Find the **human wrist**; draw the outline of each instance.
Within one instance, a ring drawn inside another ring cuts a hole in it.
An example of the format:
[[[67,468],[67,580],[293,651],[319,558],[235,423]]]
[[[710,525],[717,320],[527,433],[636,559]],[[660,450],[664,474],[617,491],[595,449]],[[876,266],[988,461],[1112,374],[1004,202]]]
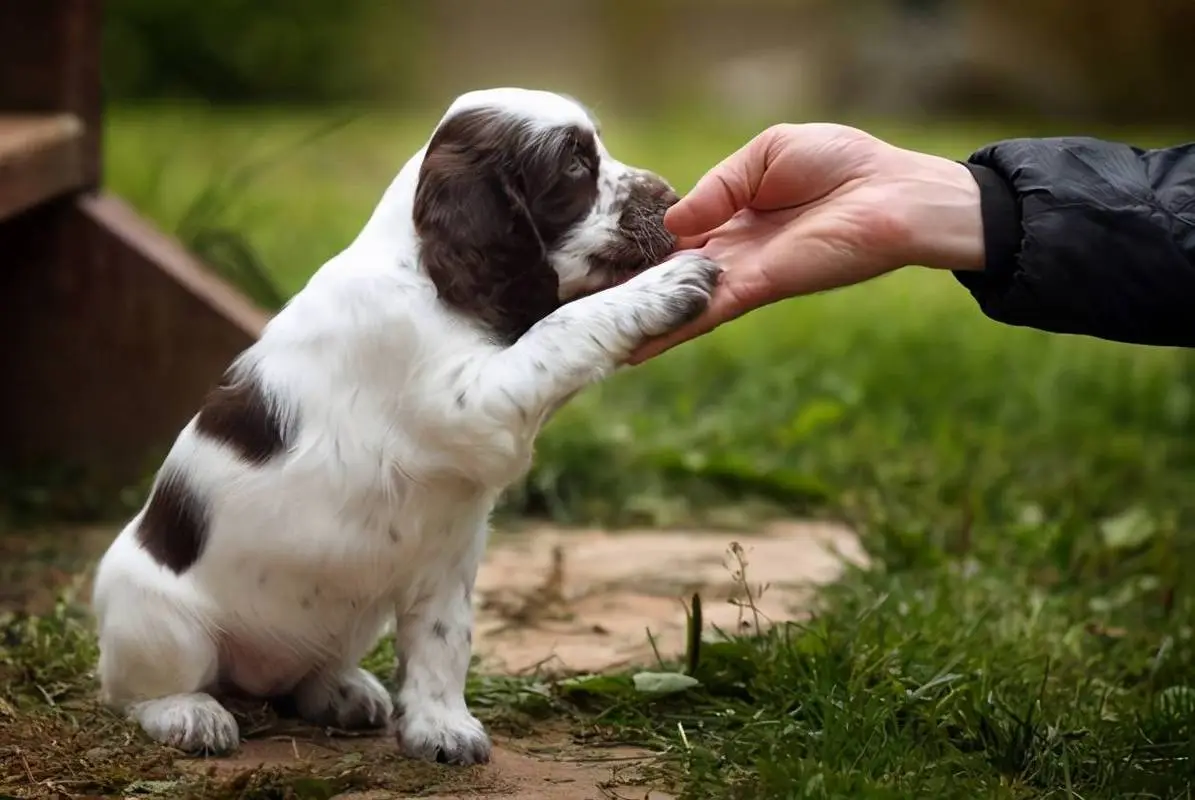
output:
[[[905,187],[907,216],[905,223],[908,239],[908,263],[934,268],[957,271],[981,271],[985,264],[985,238],[982,189],[969,166],[943,158],[919,153],[908,153],[913,160],[909,185]]]

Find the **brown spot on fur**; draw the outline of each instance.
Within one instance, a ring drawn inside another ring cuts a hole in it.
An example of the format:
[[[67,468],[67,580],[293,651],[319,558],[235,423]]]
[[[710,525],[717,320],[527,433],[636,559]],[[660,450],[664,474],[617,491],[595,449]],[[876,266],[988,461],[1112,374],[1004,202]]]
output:
[[[287,449],[282,420],[276,409],[272,407],[257,381],[250,375],[236,374],[231,370],[225,374],[219,386],[209,393],[198,415],[196,427],[199,432],[234,449],[245,460],[256,465],[263,464]]]
[[[512,342],[558,307],[558,278],[547,258],[564,236],[589,213],[598,195],[598,156],[592,132],[575,127],[563,127],[546,132],[529,128],[522,119],[493,108],[464,111],[444,121],[427,147],[415,196],[413,218],[420,239],[423,263],[443,302],[482,323],[503,341]]]
[[[186,485],[182,475],[164,471],[157,481],[137,530],[137,540],[158,563],[181,575],[197,561],[204,547],[207,525],[206,510],[202,502]]]

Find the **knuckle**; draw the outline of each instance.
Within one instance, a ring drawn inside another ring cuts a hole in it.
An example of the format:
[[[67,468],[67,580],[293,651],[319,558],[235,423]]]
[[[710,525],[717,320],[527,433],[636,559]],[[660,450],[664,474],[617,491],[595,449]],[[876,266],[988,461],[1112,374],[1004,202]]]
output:
[[[796,123],[789,123],[786,122],[770,124],[764,131],[762,137],[770,141],[774,141],[790,137],[798,132],[801,127]]]

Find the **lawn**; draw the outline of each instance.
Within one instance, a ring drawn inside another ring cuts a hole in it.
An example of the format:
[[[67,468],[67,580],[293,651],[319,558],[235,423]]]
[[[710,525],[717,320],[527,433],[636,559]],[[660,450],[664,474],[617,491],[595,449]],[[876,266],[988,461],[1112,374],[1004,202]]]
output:
[[[663,748],[686,797],[960,797],[1189,798],[1195,773],[1195,596],[1185,575],[1195,553],[1195,361],[1182,352],[1124,346],[1003,327],[984,318],[961,287],[947,275],[913,270],[871,284],[784,304],[756,313],[576,398],[546,429],[529,483],[511,495],[504,513],[545,515],[564,523],[744,526],[767,514],[839,517],[856,525],[876,563],[829,590],[817,618],[758,639],[704,647],[694,672],[702,685],[666,700],[643,701],[622,677],[591,686],[522,693],[517,685],[477,681],[478,700],[517,705],[525,713],[568,713],[612,736]],[[108,184],[151,217],[225,264],[257,265],[287,294],[354,235],[394,172],[427,132],[430,116],[117,110],[110,119]],[[683,188],[752,131],[707,120],[607,121],[609,145],[620,158],[657,169]],[[978,126],[904,127],[876,127],[895,141],[956,157],[1015,129]],[[62,620],[42,620],[48,637],[62,636]],[[1157,133],[1137,140],[1144,144],[1174,139]]]

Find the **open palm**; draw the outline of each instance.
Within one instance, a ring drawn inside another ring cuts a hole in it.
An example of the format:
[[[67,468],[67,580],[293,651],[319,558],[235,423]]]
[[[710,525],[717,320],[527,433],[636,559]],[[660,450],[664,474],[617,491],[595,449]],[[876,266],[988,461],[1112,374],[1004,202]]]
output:
[[[681,249],[697,249],[720,263],[725,270],[707,312],[684,328],[645,346],[632,360],[637,363],[746,312],[790,296],[817,292],[870,278],[885,270],[882,257],[885,224],[877,212],[876,191],[868,184],[873,156],[870,137],[836,125],[807,126],[797,149],[782,135],[785,125],[762,134],[700,181],[685,201],[693,204],[691,213],[667,221],[680,238]],[[873,262],[874,267],[860,270],[860,258]]]
[[[982,231],[978,209],[978,190],[965,167],[943,159],[897,148],[856,129],[834,124],[779,125],[768,129],[706,174],[686,197],[670,210],[665,222],[679,238],[679,249],[697,250],[719,262],[725,271],[706,312],[687,326],[641,348],[630,361],[636,364],[754,309],[786,298],[829,290],[868,280],[907,264],[922,263],[956,269],[982,261]],[[940,235],[927,239],[924,233],[940,224]]]

